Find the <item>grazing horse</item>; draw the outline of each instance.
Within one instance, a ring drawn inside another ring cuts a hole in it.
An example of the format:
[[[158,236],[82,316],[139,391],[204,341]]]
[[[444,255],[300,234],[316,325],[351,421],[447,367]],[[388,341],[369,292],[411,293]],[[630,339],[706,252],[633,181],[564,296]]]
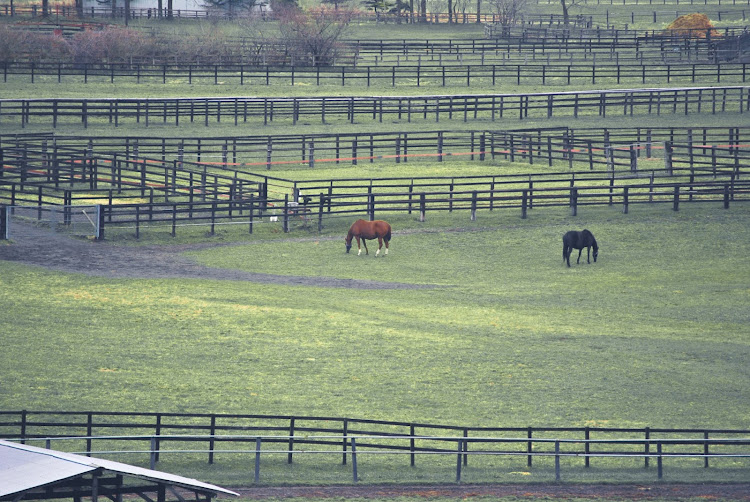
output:
[[[579,253],[577,263],[579,263],[583,248],[587,248],[587,263],[590,263],[590,251],[593,246],[593,254],[594,262],[596,262],[599,248],[597,242],[592,233],[589,230],[585,229],[582,231],[568,231],[563,237],[563,260],[567,262],[567,266],[570,267],[570,262],[569,258],[573,249],[578,249]]]
[[[369,254],[366,244],[366,239],[373,239],[377,238],[379,242],[379,247],[375,255],[377,258],[384,241],[386,247],[384,255],[388,255],[389,243],[391,236],[391,226],[386,222],[381,220],[369,221],[359,219],[352,224],[345,239],[346,252],[349,253],[352,243],[352,238],[356,238],[358,246],[358,257],[361,253],[360,238],[367,254]]]

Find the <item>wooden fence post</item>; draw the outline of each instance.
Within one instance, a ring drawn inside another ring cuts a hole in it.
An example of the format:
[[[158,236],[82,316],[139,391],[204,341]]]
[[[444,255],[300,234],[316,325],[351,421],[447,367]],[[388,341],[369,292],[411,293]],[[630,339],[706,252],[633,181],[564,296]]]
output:
[[[251,234],[253,233],[254,217],[254,194],[250,192],[249,199],[249,233]]]
[[[657,442],[657,477],[661,480],[663,476],[662,455],[662,444],[661,442]]]
[[[623,187],[623,214],[627,214],[628,212],[628,205],[629,201],[628,200],[629,196],[628,191],[629,193],[629,187],[625,186],[627,187]]]
[[[471,218],[470,216],[471,221],[475,221],[476,220],[477,200],[477,191],[473,191],[472,193],[471,210]]]
[[[208,460],[209,464],[213,464],[214,460],[215,439],[214,438],[216,430],[216,416],[212,414],[210,421],[210,425],[209,454],[209,458]]]
[[[704,443],[704,468],[708,468],[709,466],[709,433],[708,431],[704,431],[704,439],[706,440]]]
[[[9,231],[8,218],[8,210],[6,205],[0,205],[0,240],[7,240]]]
[[[730,188],[729,184],[725,184],[724,187],[724,194],[723,205],[724,209],[729,209],[730,201]]]
[[[289,198],[288,194],[285,194],[283,210],[283,229],[284,233],[289,233]]]
[[[358,482],[358,475],[356,449],[356,439],[352,437],[351,442],[352,462],[353,480],[355,483]]]
[[[527,437],[530,441],[527,441],[527,467],[532,467],[532,458],[533,458],[532,454],[533,442],[531,441],[532,437],[533,431],[532,427],[528,427],[527,432]]]
[[[460,439],[456,442],[458,443],[457,449],[458,453],[457,457],[456,478],[456,483],[460,483],[461,481],[462,458],[463,448],[463,441],[464,440]]]
[[[256,441],[255,461],[254,476],[254,482],[255,484],[259,483],[260,479],[260,464],[261,442],[261,438],[257,436]]]
[[[570,191],[570,198],[571,216],[577,216],[577,206],[578,192],[576,188],[572,188]]]
[[[669,175],[673,174],[673,145],[671,141],[666,141],[664,150],[665,152],[665,170]]]
[[[420,216],[419,220],[420,222],[424,222],[425,221],[426,201],[426,194],[421,192],[420,197]]]
[[[321,192],[319,195],[318,221],[318,232],[321,232],[323,227],[323,217],[325,202],[324,204],[325,199],[325,195]]]
[[[673,210],[678,212],[679,208],[679,198],[680,190],[679,186],[674,186],[674,190]]]
[[[368,193],[368,214],[370,221],[374,221],[375,219],[375,197],[373,193],[371,193],[372,188],[370,185],[369,189],[370,193]]]
[[[96,231],[95,240],[100,241],[104,240],[105,236],[105,230],[104,232],[105,222],[105,212],[104,208],[100,203],[96,207],[97,209],[96,214],[97,222],[97,226]],[[0,239],[2,239],[2,232],[0,229]],[[0,212],[0,219],[2,219],[2,215]]]
[[[150,469],[153,470],[155,469],[156,459],[156,439],[155,437],[151,437],[150,444]]]

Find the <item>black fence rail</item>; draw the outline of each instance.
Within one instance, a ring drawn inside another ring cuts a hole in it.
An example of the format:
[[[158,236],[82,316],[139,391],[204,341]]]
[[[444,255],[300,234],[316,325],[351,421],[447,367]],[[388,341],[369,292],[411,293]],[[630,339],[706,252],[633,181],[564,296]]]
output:
[[[560,457],[576,458],[588,469],[597,458],[616,457],[642,458],[646,468],[656,458],[658,475],[662,477],[662,458],[681,457],[702,460],[703,467],[718,466],[722,457],[741,458],[748,456],[748,429],[683,428],[523,427],[478,427],[334,417],[266,415],[102,412],[4,411],[0,415],[0,437],[26,442],[44,441],[44,445],[74,449],[90,455],[97,454],[97,448],[112,451],[114,445],[123,445],[117,451],[146,453],[153,468],[163,452],[176,453],[182,448],[205,454],[209,465],[238,451],[237,446],[247,445],[239,453],[262,454],[262,444],[277,445],[271,453],[283,453],[290,464],[311,445],[320,453],[339,454],[342,465],[352,461],[356,480],[356,453],[377,452],[399,454],[409,457],[409,465],[415,466],[419,454],[457,454],[457,481],[461,480],[461,468],[468,465],[469,457],[479,461],[479,455],[504,455],[524,458],[528,467],[545,457],[555,457],[556,479],[560,478]],[[256,481],[258,481],[258,466],[256,462]]]
[[[417,65],[377,66],[256,67],[249,65],[158,65],[31,63],[3,63],[4,83],[10,78],[26,77],[32,84],[51,76],[59,83],[74,81],[84,83],[105,80],[111,83],[126,81],[141,83],[165,82],[181,79],[190,84],[207,83],[218,85],[230,84],[275,86],[303,84],[353,86],[465,86],[524,84],[556,85],[620,83],[632,82],[637,84],[656,83],[743,83],[747,81],[748,63],[728,64],[690,63],[626,64],[602,62],[581,64],[571,61],[550,61],[539,60],[525,63],[446,65],[423,63]]]
[[[592,170],[598,169],[638,171],[641,164],[653,170],[655,163],[666,164],[665,143],[688,145],[689,150],[697,146],[702,157],[714,147],[720,157],[729,153],[741,161],[750,142],[750,127],[659,128],[620,128],[594,129],[561,127],[495,131],[482,130],[468,131],[441,130],[420,132],[411,132],[252,136],[206,138],[124,137],[87,137],[35,134],[0,135],[0,165],[6,156],[15,160],[6,162],[6,170],[35,158],[42,170],[67,155],[78,163],[89,157],[105,157],[110,162],[119,160],[152,159],[200,172],[224,172],[233,178],[239,174],[270,186],[277,184],[288,187],[291,180],[277,180],[256,173],[283,167],[314,168],[321,165],[357,165],[365,163],[388,162],[404,164],[405,171],[410,162],[430,161],[445,162],[455,159],[478,161],[503,159],[508,161],[548,164],[559,162]],[[726,168],[720,161],[711,167]],[[696,154],[688,152],[686,158]]]
[[[364,215],[375,220],[379,215],[396,213],[417,214],[420,221],[425,221],[427,212],[468,212],[472,220],[476,219],[477,212],[514,209],[525,219],[529,210],[534,208],[567,207],[575,217],[580,206],[620,206],[625,214],[633,204],[670,203],[676,212],[682,202],[720,202],[728,210],[730,203],[750,200],[750,182],[731,175],[724,179],[707,179],[699,175],[691,175],[689,180],[664,180],[653,176],[648,182],[622,183],[610,177],[607,184],[601,180],[570,180],[570,184],[544,187],[541,182],[526,181],[524,188],[511,187],[509,182],[493,182],[490,188],[482,188],[478,180],[447,180],[414,186],[414,179],[410,183],[383,185],[377,190],[369,186],[366,191],[351,185],[339,185],[346,193],[313,196],[301,203],[293,200],[287,195],[282,199],[256,199],[252,193],[245,199],[219,199],[208,202],[200,202],[181,200],[102,205],[99,231],[100,239],[105,237],[104,227],[112,225],[120,229],[133,229],[137,239],[142,228],[171,228],[171,234],[176,236],[177,226],[208,224],[212,234],[218,224],[245,224],[251,234],[256,223],[280,221],[284,231],[288,232],[295,221],[306,227],[317,225],[319,232],[328,219]],[[450,188],[441,190],[440,184]],[[0,202],[5,192],[0,192]],[[14,194],[16,185],[11,184]]]
[[[56,128],[59,123],[73,122],[88,127],[89,123],[118,125],[125,120],[148,127],[150,121],[179,126],[181,122],[202,123],[206,126],[223,121],[233,123],[268,123],[282,121],[296,125],[297,121],[346,122],[352,123],[398,119],[402,121],[460,119],[466,122],[477,119],[490,120],[514,116],[521,120],[528,118],[577,117],[584,114],[602,117],[615,115],[622,116],[647,114],[744,113],[750,110],[750,87],[740,86],[663,88],[516,94],[381,97],[263,98],[241,97],[218,98],[88,99],[68,98],[54,99],[0,99],[0,122],[18,124],[23,128],[29,123],[42,124]]]
[[[210,224],[212,232],[217,224],[247,224],[251,233],[254,223],[280,221],[286,232],[294,221],[322,228],[324,219],[364,214],[374,220],[376,212],[418,212],[422,221],[428,211],[470,211],[473,219],[478,211],[516,208],[525,218],[527,209],[546,206],[553,207],[621,204],[625,212],[630,204],[672,202],[676,211],[680,202],[722,201],[727,208],[731,200],[744,200],[747,174],[743,167],[750,163],[750,145],[742,142],[747,139],[747,128],[733,128],[618,130],[577,130],[561,129],[502,132],[462,133],[452,137],[456,148],[480,148],[463,153],[479,161],[501,157],[513,162],[558,164],[567,162],[570,171],[521,175],[505,175],[433,177],[351,178],[299,181],[260,175],[232,163],[186,161],[183,151],[170,159],[112,153],[124,138],[105,138],[102,146],[89,139],[85,147],[46,135],[3,137],[0,142],[16,144],[0,148],[0,202],[9,206],[82,205],[103,204],[102,224],[135,228],[137,236],[142,226],[172,226],[172,235],[183,224]],[[401,156],[393,155],[395,162],[408,161],[407,137],[383,135],[386,141],[394,140]],[[315,166],[316,138],[303,138],[311,148],[301,150],[309,165]],[[443,139],[443,131],[420,137],[423,148],[434,148],[434,138]],[[460,152],[444,152],[414,155],[442,159]],[[143,145],[145,150],[161,145],[164,153],[165,142],[154,140]],[[617,140],[639,138],[640,142],[617,145]],[[221,154],[226,158],[229,138],[225,138]],[[589,171],[575,171],[572,166],[587,166]],[[301,138],[289,136],[292,143]],[[710,145],[705,139],[718,140]]]

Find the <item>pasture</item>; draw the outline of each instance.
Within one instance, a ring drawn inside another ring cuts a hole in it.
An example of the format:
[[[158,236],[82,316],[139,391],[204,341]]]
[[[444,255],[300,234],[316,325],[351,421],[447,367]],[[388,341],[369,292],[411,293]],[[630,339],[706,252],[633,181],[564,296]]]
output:
[[[748,270],[743,264],[749,237],[744,230],[748,210],[742,205],[727,210],[688,207],[681,211],[650,209],[625,215],[613,210],[591,210],[574,219],[562,214],[536,214],[528,221],[500,214],[481,217],[472,225],[420,227],[419,223],[396,218],[391,254],[385,259],[344,254],[343,231],[298,239],[267,240],[192,252],[198,261],[213,266],[286,275],[326,276],[431,285],[432,289],[367,291],[268,286],[234,281],[156,280],[115,280],[57,273],[2,262],[6,331],[3,367],[13,369],[1,399],[7,409],[48,409],[51,393],[59,409],[137,409],[228,412],[268,410],[283,414],[314,414],[486,425],[497,424],[499,414],[505,426],[606,424],[610,426],[743,427],[748,408],[744,399]],[[598,263],[565,268],[561,258],[561,228],[594,229],[601,247]]]
[[[639,208],[626,216],[615,210],[591,209],[575,218],[546,209],[525,220],[497,212],[457,226],[454,218],[433,221],[428,228],[411,218],[395,218],[391,253],[385,258],[344,253],[345,228],[303,238],[271,238],[189,252],[190,256],[204,264],[231,269],[296,276],[338,277],[431,286],[426,289],[345,289],[265,285],[236,281],[122,279],[58,273],[7,262],[1,262],[4,337],[2,401],[5,409],[128,410],[340,416],[478,426],[706,427],[743,429],[747,413],[747,291],[748,206],[738,205],[729,210],[688,206],[676,213],[669,209]],[[564,266],[561,254],[563,229],[587,227],[594,231],[601,247],[597,264]],[[173,459],[159,465],[236,484],[244,475],[234,462],[210,469],[202,462]],[[300,474],[310,480],[341,482],[343,465],[320,471],[303,458],[292,473],[272,462],[274,481]],[[447,480],[443,471],[394,473],[387,463],[365,480]],[[541,467],[529,480],[543,480],[548,471]]]

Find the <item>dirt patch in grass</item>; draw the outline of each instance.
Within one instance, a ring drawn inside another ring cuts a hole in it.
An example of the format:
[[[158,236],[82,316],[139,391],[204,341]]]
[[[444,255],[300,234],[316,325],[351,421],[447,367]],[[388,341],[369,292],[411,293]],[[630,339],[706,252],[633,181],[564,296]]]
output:
[[[267,284],[358,289],[416,289],[432,287],[428,285],[326,277],[287,276],[209,267],[197,263],[183,254],[186,251],[209,248],[229,244],[203,244],[170,246],[117,247],[106,243],[79,239],[22,224],[13,224],[10,242],[0,241],[0,260],[12,261],[59,271],[111,278],[173,278],[244,281]]]

